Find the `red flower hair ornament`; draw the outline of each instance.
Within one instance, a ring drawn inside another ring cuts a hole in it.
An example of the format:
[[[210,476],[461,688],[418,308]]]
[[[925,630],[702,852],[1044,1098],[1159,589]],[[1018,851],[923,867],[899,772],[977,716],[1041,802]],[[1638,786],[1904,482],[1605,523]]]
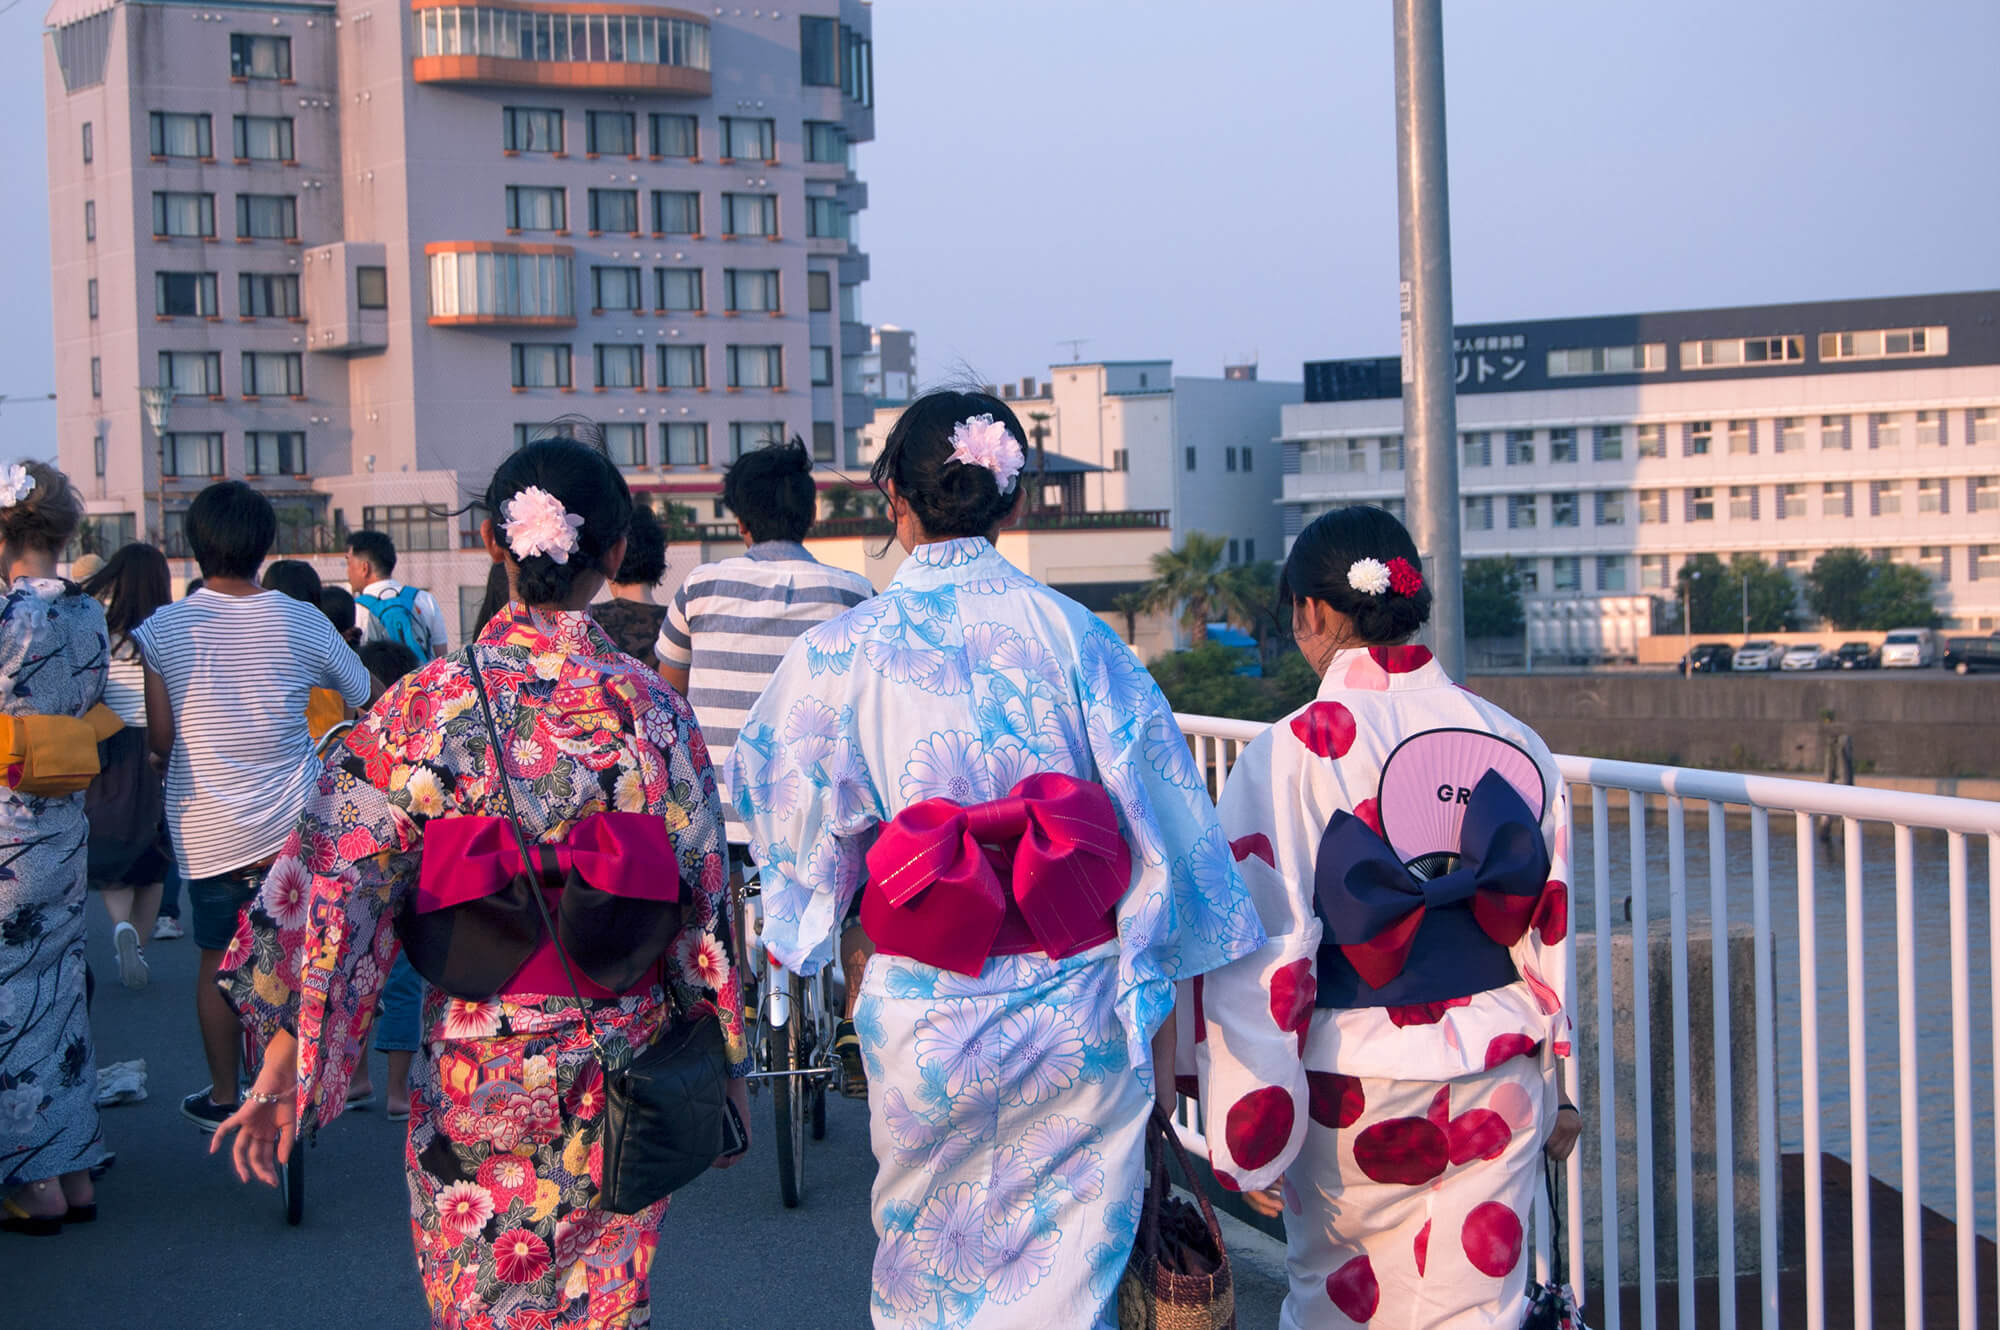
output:
[[[1390,589],[1394,594],[1407,597],[1414,595],[1424,587],[1424,581],[1420,571],[1405,559],[1398,557],[1389,561],[1387,565]]]
[[[1391,593],[1405,597],[1413,595],[1424,586],[1422,574],[1406,559],[1397,556],[1386,563],[1370,558],[1357,559],[1350,566],[1348,576],[1349,585],[1364,594],[1379,597]]]

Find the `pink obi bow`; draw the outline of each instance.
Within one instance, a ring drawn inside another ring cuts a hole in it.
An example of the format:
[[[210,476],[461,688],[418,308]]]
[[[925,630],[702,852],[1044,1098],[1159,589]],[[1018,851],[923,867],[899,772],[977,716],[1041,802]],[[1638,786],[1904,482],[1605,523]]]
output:
[[[870,879],[860,910],[863,925],[878,949],[968,975],[977,975],[990,955],[1041,951],[1059,960],[1116,937],[1112,911],[1131,883],[1131,855],[1120,832],[1112,801],[1102,787],[1058,772],[1043,772],[1022,780],[1005,798],[965,807],[939,797],[909,806],[883,827],[867,856]]]
[[[612,896],[660,902],[679,900],[678,862],[663,819],[647,814],[611,812],[590,815],[578,821],[562,843],[534,845],[539,861],[535,867],[544,889],[564,886],[572,872],[581,881]],[[514,834],[506,817],[467,816],[430,819],[424,826],[424,851],[415,907],[420,914],[445,909],[503,891],[524,868]]]

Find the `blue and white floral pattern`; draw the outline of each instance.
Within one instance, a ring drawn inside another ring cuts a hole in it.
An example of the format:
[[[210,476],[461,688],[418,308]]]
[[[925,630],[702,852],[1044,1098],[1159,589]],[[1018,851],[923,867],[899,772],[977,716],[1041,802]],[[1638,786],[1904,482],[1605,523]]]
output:
[[[1028,775],[1053,770],[1102,783],[1111,793],[1135,860],[1132,884],[1118,907],[1119,939],[1059,962],[1040,955],[993,957],[977,977],[949,973],[906,958],[880,956],[869,966],[855,1020],[870,1078],[876,1178],[873,1319],[881,1327],[1088,1326],[1103,1323],[1134,1237],[1143,1185],[1143,1130],[1152,1096],[1151,1037],[1173,1007],[1175,981],[1207,972],[1262,945],[1263,936],[1188,750],[1151,676],[1100,619],[1017,571],[984,539],[920,545],[884,594],[808,632],[795,644],[740,732],[732,783],[762,870],[766,944],[780,961],[810,975],[829,960],[876,824],[927,797],[974,803],[1001,796]]]

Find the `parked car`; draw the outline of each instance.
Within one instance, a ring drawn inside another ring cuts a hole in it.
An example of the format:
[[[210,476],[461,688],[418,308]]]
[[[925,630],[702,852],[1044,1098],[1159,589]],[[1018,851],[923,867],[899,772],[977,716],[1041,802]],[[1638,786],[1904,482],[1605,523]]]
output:
[[[1879,668],[1880,662],[1879,654],[1875,648],[1866,642],[1852,641],[1840,645],[1835,654],[1838,667],[1843,670],[1870,670]]]
[[[1944,667],[1962,675],[1981,669],[2000,669],[2000,632],[1996,632],[1987,637],[1959,637],[1948,639],[1942,659]]]
[[[1918,668],[1931,666],[1937,662],[1938,650],[1938,636],[1934,630],[1927,628],[1904,628],[1890,631],[1885,638],[1880,655],[1880,663],[1883,668]]]
[[[1702,643],[1694,646],[1683,658],[1682,667],[1683,674],[1730,671],[1735,648],[1723,643]]]
[[[1786,671],[1814,671],[1835,668],[1834,656],[1822,646],[1808,643],[1792,645],[1783,651],[1780,662],[1780,669]]]
[[[1745,642],[1735,649],[1731,668],[1736,672],[1769,671],[1779,668],[1782,651],[1774,641],[1754,639]]]

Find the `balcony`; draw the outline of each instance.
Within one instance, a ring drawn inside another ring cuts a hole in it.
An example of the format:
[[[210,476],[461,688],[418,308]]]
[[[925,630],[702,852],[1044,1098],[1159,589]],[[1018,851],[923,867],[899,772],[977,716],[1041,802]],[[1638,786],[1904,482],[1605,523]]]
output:
[[[668,96],[707,97],[711,92],[709,29],[706,20],[686,11],[648,5],[489,0],[477,6],[417,0],[411,20],[415,24],[413,74],[415,82],[467,86],[536,87],[645,93]]]
[[[1034,532],[1168,529],[1169,513],[1164,510],[1128,510],[1103,512],[1073,512],[1053,511],[1025,514],[1008,530]],[[822,517],[813,524],[810,539],[865,538],[892,536],[895,526],[888,518],[879,516]],[[702,539],[721,543],[741,539],[736,522],[700,524]]]
[[[430,282],[428,323],[436,327],[468,327],[491,326],[562,328],[575,326],[573,250],[570,246],[506,242],[451,241],[426,245]]]

